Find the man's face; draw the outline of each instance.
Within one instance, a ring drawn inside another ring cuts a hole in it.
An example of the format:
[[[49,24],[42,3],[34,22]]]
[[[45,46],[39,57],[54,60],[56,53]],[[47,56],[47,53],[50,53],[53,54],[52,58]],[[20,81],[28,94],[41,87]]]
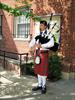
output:
[[[43,31],[48,27],[44,25],[45,24],[40,24],[40,31]]]

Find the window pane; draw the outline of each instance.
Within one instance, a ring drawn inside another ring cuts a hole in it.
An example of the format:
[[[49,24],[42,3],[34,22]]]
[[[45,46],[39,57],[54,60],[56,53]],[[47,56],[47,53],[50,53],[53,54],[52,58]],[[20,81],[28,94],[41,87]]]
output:
[[[17,35],[20,37],[24,37],[25,31],[25,24],[18,24],[17,31]]]
[[[19,16],[18,22],[21,23],[25,23],[25,16]]]
[[[18,24],[17,31],[17,37],[22,38],[22,37],[25,38],[23,37],[28,38],[29,32],[30,24]]]

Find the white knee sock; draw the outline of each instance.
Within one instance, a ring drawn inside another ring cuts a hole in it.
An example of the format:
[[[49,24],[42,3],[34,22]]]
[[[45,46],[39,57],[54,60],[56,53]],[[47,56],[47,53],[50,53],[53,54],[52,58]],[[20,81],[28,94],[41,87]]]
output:
[[[38,75],[38,86],[41,87],[42,85],[42,79],[40,75]]]
[[[46,80],[47,76],[41,76],[42,80],[42,87],[45,87],[46,85]]]
[[[47,76],[44,76],[38,75],[38,86],[41,87],[41,86],[44,87],[46,86],[46,80]]]

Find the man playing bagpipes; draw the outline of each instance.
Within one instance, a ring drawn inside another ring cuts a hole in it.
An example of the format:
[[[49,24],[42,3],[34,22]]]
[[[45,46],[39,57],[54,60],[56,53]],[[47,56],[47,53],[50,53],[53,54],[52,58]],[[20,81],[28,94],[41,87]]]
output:
[[[32,52],[33,50],[34,54],[34,71],[36,75],[37,73],[38,81],[38,86],[33,88],[32,90],[34,91],[38,90],[42,90],[41,91],[42,94],[46,93],[46,89],[47,91],[46,86],[46,79],[48,75],[48,60],[49,56],[48,58],[49,54],[49,49],[47,49],[54,46],[54,38],[53,38],[51,33],[50,35],[47,29],[47,22],[43,20],[44,21],[40,21],[40,33],[32,39],[29,45],[30,49],[30,52]]]

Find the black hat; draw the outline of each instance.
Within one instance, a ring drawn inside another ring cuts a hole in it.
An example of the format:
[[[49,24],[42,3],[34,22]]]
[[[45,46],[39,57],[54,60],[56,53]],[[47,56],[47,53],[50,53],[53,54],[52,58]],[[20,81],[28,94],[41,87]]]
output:
[[[39,22],[41,23],[39,24],[45,24],[43,25],[47,26],[47,21],[43,20]]]

